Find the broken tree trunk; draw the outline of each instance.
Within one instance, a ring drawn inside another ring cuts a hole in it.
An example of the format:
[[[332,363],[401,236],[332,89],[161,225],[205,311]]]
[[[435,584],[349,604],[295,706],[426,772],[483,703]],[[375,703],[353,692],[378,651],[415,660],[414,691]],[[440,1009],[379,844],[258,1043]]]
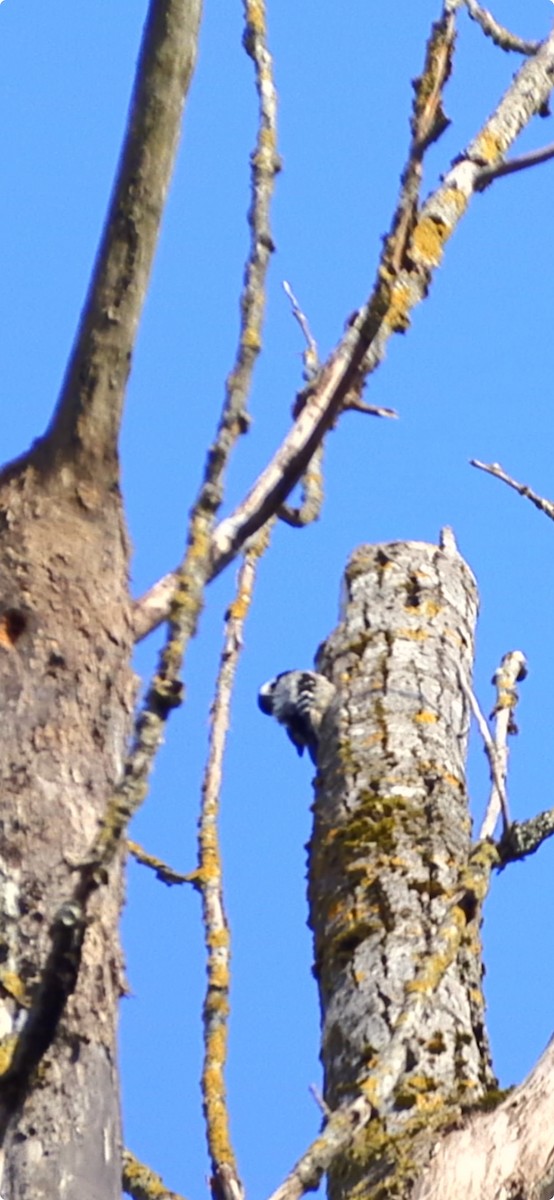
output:
[[[352,1152],[336,1160],[329,1174],[330,1196],[405,1197],[440,1131],[477,1103],[495,1086],[484,1021],[479,901],[466,879],[471,844],[465,764],[470,715],[461,680],[471,681],[477,601],[476,580],[448,537],[443,548],[418,542],[359,547],[352,557],[345,574],[346,599],[340,623],[319,651],[317,667],[337,686],[337,699],[324,722],[310,852],[310,909],[322,1014],[322,1048],[326,1103],[333,1109],[347,1104],[365,1087],[370,1088],[375,1114]]]

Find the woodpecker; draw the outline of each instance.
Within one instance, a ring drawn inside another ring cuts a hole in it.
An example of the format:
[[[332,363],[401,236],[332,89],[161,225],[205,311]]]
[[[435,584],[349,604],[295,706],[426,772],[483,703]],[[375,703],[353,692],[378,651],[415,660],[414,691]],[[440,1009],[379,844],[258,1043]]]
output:
[[[300,756],[307,747],[312,760],[316,765],[320,727],[324,716],[331,703],[335,693],[335,687],[321,674],[311,671],[285,671],[263,684],[258,694],[258,705],[264,714],[272,716],[281,724],[285,726],[288,736],[295,746]]]

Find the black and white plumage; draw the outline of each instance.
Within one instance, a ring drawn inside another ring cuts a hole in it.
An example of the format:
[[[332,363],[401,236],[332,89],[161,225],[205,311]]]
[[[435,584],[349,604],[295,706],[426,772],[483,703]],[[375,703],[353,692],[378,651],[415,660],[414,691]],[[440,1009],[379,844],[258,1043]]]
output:
[[[258,704],[262,712],[273,717],[286,728],[287,734],[301,756],[306,747],[315,765],[316,760],[321,722],[334,697],[335,688],[324,676],[315,672],[294,670],[283,672],[263,684],[258,694]]]

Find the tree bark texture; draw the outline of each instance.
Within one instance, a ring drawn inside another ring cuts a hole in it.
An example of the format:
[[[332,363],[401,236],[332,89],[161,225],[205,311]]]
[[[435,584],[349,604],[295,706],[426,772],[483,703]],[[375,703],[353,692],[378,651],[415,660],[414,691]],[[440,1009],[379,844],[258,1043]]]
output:
[[[346,569],[344,609],[338,626],[318,652],[317,668],[335,684],[338,693],[322,729],[310,856],[309,901],[322,1015],[322,1051],[326,1101],[333,1110],[351,1101],[395,1046],[395,1052],[373,1101],[375,1114],[353,1153],[335,1163],[328,1177],[332,1200],[348,1196],[405,1197],[430,1148],[430,1134],[479,1101],[494,1084],[484,1020],[479,905],[472,899],[462,911],[463,928],[452,960],[444,970],[444,925],[453,902],[463,891],[463,877],[471,847],[465,762],[470,716],[460,677],[470,682],[478,598],[474,576],[454,547],[402,542],[357,548]],[[406,1019],[415,992],[420,993],[417,1023]],[[420,1162],[415,1173],[414,1151]]]
[[[0,759],[2,802],[0,813],[0,1054],[4,1071],[49,948],[49,925],[59,906],[72,892],[72,865],[82,860],[121,769],[132,708],[131,646],[127,581],[127,549],[118,492],[79,486],[70,470],[52,471],[48,440],[0,476],[0,684],[2,720]],[[121,988],[121,963],[117,927],[121,899],[120,864],[115,865],[110,882],[93,900],[77,988],[69,1003],[56,1038],[20,1111],[11,1112],[9,1098],[0,1089],[0,1129],[4,1130],[2,1200],[110,1200],[121,1195],[121,1144],[115,1039],[117,1006]]]

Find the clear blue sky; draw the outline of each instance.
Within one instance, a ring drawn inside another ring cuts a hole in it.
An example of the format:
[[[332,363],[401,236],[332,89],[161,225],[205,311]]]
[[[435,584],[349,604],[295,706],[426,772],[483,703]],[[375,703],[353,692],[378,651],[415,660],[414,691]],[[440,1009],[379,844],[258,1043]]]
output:
[[[476,201],[447,250],[445,262],[408,335],[390,345],[388,360],[371,382],[366,399],[399,409],[400,422],[377,422],[349,413],[327,442],[327,503],[319,525],[300,533],[281,526],[262,570],[239,677],[224,791],[223,829],[234,976],[229,1084],[237,1151],[251,1198],[273,1188],[317,1130],[319,1117],[307,1087],[319,1082],[317,1001],[306,920],[304,845],[310,833],[311,766],[298,760],[281,732],[257,712],[258,684],[282,668],[311,665],[314,650],[336,623],[339,581],[347,556],[358,542],[404,538],[435,541],[441,524],[450,523],[479,581],[482,599],[475,686],[485,711],[493,704],[490,677],[504,651],[521,647],[531,663],[519,710],[520,737],[512,741],[510,796],[514,814],[521,819],[553,803],[554,526],[522,499],[467,466],[470,457],[501,461],[513,474],[554,498],[552,344],[554,256],[553,164],[502,181]],[[412,79],[422,68],[424,42],[440,0],[289,4],[273,0],[268,19],[280,99],[280,146],[285,168],[278,182],[273,223],[278,252],[272,265],[265,350],[252,397],[253,428],[232,462],[227,507],[240,497],[283,433],[300,376],[301,339],[281,289],[282,278],[291,280],[325,354],[339,338],[345,319],[369,292],[406,152]],[[4,168],[1,207],[2,459],[20,452],[48,422],[78,318],[113,176],[146,5],[133,0],[70,5],[59,0],[8,0],[0,6],[0,103]],[[129,385],[122,452],[124,488],[134,549],[132,576],[136,595],[178,561],[188,513],[217,417],[238,331],[237,298],[247,244],[248,158],[256,132],[252,67],[241,48],[242,12],[238,2],[207,4],[198,66],[186,118],[184,138]],[[132,996],[122,1004],[122,1058],[126,1138],[131,1148],[163,1173],[169,1186],[194,1198],[206,1195],[206,1163],[198,1086],[203,966],[198,898],[190,890],[169,890],[132,865],[123,926]],[[485,921],[489,1018],[497,1071],[506,1086],[527,1072],[552,1031],[553,846],[494,881]],[[188,705],[172,721],[148,803],[136,823],[135,837],[183,871],[194,867],[198,796],[222,617],[233,588],[233,569],[212,587],[188,664]],[[446,100],[452,127],[428,157],[429,188],[489,113],[520,62],[496,49],[462,16],[458,57]],[[548,0],[498,0],[494,14],[527,37],[545,36],[553,18]],[[470,773],[475,812],[481,813],[488,789],[486,762],[475,735]],[[553,141],[552,120],[537,120],[518,150]],[[141,675],[152,667],[159,638],[151,638],[136,657]]]

